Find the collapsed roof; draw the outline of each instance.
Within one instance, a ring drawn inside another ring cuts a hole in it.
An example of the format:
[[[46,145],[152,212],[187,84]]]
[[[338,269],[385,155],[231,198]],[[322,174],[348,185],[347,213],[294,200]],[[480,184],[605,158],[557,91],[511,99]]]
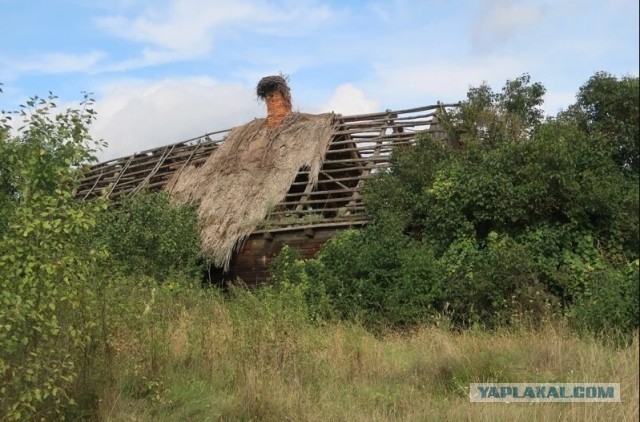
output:
[[[208,133],[196,138],[134,154],[94,165],[88,170],[75,193],[76,197],[87,199],[102,195],[115,201],[135,195],[144,190],[166,189],[178,200],[194,204],[197,208],[201,228],[203,253],[212,258],[216,266],[227,267],[233,250],[240,247],[244,238],[255,232],[268,233],[324,227],[341,227],[363,225],[369,220],[361,196],[363,182],[377,172],[389,167],[391,153],[395,148],[415,144],[417,134],[428,132],[443,135],[443,130],[438,124],[438,117],[456,104],[437,104],[410,109],[348,116],[329,114],[314,115],[292,112],[283,117],[277,128],[269,126],[266,119],[257,119],[234,129]]]

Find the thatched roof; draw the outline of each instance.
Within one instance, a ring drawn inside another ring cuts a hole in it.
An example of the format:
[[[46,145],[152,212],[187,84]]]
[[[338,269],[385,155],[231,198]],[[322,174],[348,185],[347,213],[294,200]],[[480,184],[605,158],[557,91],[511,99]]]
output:
[[[241,238],[250,233],[265,233],[367,224],[368,218],[361,196],[362,184],[377,171],[388,168],[390,155],[395,148],[414,144],[418,133],[443,131],[436,126],[437,115],[453,105],[440,104],[410,109],[360,115],[344,116],[291,114],[291,122],[286,121],[269,135],[264,134],[264,119],[258,119],[236,129],[209,133],[202,136],[93,165],[86,174],[75,194],[83,200],[101,195],[115,200],[135,195],[142,190],[170,189],[175,197],[199,205],[203,229],[209,234],[203,244],[219,263],[228,263],[229,253]]]
[[[176,199],[196,205],[201,229],[202,250],[206,256],[211,258],[216,266],[227,269],[234,249],[263,222],[270,211],[283,200],[300,169],[307,169],[312,184],[316,182],[326,152],[332,138],[333,128],[333,114],[312,115],[292,112],[275,131],[267,131],[266,119],[258,119],[232,130],[223,144],[207,160],[201,167],[190,166],[175,174],[165,187]]]

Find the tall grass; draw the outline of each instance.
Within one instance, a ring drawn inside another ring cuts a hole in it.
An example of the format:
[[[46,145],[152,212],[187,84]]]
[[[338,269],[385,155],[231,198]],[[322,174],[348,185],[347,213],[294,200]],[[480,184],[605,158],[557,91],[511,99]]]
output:
[[[111,313],[116,331],[109,341],[110,357],[100,381],[93,388],[96,418],[109,421],[258,420],[262,421],[481,420],[638,420],[638,335],[622,346],[572,334],[560,320],[535,329],[523,327],[489,333],[481,330],[454,332],[443,326],[424,326],[402,332],[371,333],[355,323],[338,322],[320,323],[309,321],[302,296],[293,288],[284,291],[268,288],[253,292],[237,288],[228,298],[211,291],[172,290],[168,285],[152,294],[143,288],[133,292],[129,289],[115,300]],[[622,403],[481,404],[468,402],[469,382],[620,382]]]

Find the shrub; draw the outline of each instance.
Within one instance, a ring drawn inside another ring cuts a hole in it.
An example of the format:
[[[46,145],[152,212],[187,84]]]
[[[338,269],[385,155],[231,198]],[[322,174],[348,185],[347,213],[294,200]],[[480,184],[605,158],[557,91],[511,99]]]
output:
[[[95,233],[94,242],[104,246],[109,252],[112,259],[109,265],[111,271],[115,270],[124,275],[146,275],[162,282],[171,276],[181,275],[192,278],[200,274],[199,255],[200,244],[197,217],[193,208],[186,205],[173,202],[168,193],[162,191],[151,193],[142,193],[113,205],[101,215]]]
[[[453,244],[440,260],[440,264],[443,271],[443,297],[447,299],[449,313],[453,322],[467,326],[471,324],[480,324],[491,327],[509,324],[517,321],[537,322],[548,316],[550,312],[550,305],[557,305],[558,301],[548,291],[537,275],[532,257],[526,249],[526,245],[520,244],[508,236],[490,232],[485,246],[469,239],[459,241]]]
[[[316,259],[306,262],[311,285],[321,285],[341,318],[358,319],[371,325],[387,324],[406,325],[425,320],[436,312],[442,299],[440,281],[437,275],[437,267],[430,249],[424,245],[414,241],[398,231],[386,230],[386,226],[374,224],[364,229],[347,231],[324,245]]]
[[[590,267],[584,278],[583,292],[577,294],[569,314],[572,321],[576,327],[601,334],[608,335],[633,332],[640,324],[639,317],[640,313],[639,268],[638,260],[618,269],[602,263],[596,267]]]
[[[299,293],[304,299],[304,303],[303,308],[309,321],[318,322],[330,320],[335,316],[335,310],[327,293],[325,288],[325,284],[317,281],[317,275],[320,270],[318,266],[311,262],[305,262],[297,251],[285,245],[271,264],[269,270],[271,281],[278,292],[285,295],[295,292]]]
[[[96,216],[104,206],[101,202],[83,203],[75,200],[72,194],[84,162],[91,159],[97,145],[88,137],[87,126],[94,117],[87,97],[81,110],[72,110],[54,115],[54,96],[45,100],[31,99],[19,114],[26,124],[13,138],[6,127],[0,139],[1,184],[0,195],[3,199],[0,229],[0,377],[0,420],[62,418],[75,403],[73,395],[74,384],[86,362],[83,358],[93,348],[97,325],[98,293],[93,276],[104,253],[101,249],[86,249],[81,237],[95,226]]]

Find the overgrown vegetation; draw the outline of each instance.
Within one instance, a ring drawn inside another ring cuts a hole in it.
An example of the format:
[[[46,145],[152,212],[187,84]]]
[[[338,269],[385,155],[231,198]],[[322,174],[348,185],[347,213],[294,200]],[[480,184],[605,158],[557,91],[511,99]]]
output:
[[[122,201],[101,213],[91,241],[105,248],[111,257],[108,268],[122,275],[133,276],[145,275],[160,281],[175,278],[191,278],[199,276],[202,270],[199,264],[199,236],[196,212],[191,207],[175,203],[165,191],[150,193],[144,193]]]
[[[82,202],[72,196],[84,167],[102,144],[91,140],[86,131],[94,116],[88,96],[79,110],[56,111],[54,98],[30,100],[18,115],[3,115],[0,146],[0,420],[231,420],[348,420],[503,419],[638,419],[638,79],[598,73],[580,89],[575,106],[546,121],[540,109],[544,87],[525,76],[509,82],[499,93],[484,85],[470,90],[466,104],[442,121],[455,136],[451,141],[427,137],[393,157],[393,167],[367,184],[366,201],[374,222],[364,229],[348,231],[325,245],[315,260],[302,260],[293,249],[285,248],[272,267],[273,283],[253,290],[233,285],[227,293],[200,287],[197,224],[193,209],[174,203],[163,193],[144,194],[111,206],[101,200]],[[466,389],[471,381],[556,382],[603,380],[622,383],[623,404],[582,407],[569,404],[487,407],[469,404]],[[11,132],[7,124],[10,116],[24,121],[24,128]]]
[[[149,291],[136,285],[126,289],[122,307],[129,310],[120,322],[121,329],[114,341],[117,351],[112,384],[103,386],[97,412],[103,420],[172,421],[187,420],[323,421],[330,420],[354,421],[549,420],[567,421],[632,420],[638,419],[638,337],[622,348],[588,337],[580,337],[561,322],[549,323],[534,330],[525,325],[489,332],[481,330],[451,331],[443,320],[441,326],[421,325],[404,332],[390,331],[373,334],[359,324],[342,321],[319,323],[310,319],[300,291],[290,286],[284,289],[273,287],[255,290],[235,289],[226,298],[211,290],[177,291],[164,285],[156,290],[153,303],[146,315],[142,312],[151,297]],[[468,390],[470,382],[584,382],[588,380],[620,382],[622,403],[475,404],[469,402]]]
[[[415,148],[401,149],[393,158],[393,167],[367,184],[366,203],[375,223],[362,230],[347,232],[325,246],[316,259],[306,263],[305,275],[313,286],[322,284],[328,297],[343,318],[359,317],[372,324],[387,323],[404,326],[446,314],[456,325],[495,327],[521,320],[540,321],[556,313],[568,315],[575,327],[596,331],[630,332],[638,327],[638,127],[638,78],[617,78],[599,72],[580,89],[577,103],[558,116],[544,120],[540,108],[545,89],[526,75],[507,83],[500,93],[485,85],[471,89],[462,108],[443,118],[454,139],[422,137]]]
[[[86,359],[95,345],[95,336],[97,329],[98,297],[102,288],[94,279],[100,259],[104,257],[103,250],[87,248],[78,240],[95,227],[97,213],[105,206],[101,201],[85,203],[73,199],[72,192],[81,164],[91,158],[95,145],[87,135],[87,126],[93,118],[93,112],[88,108],[67,111],[53,116],[51,111],[55,106],[54,97],[44,99],[32,98],[16,117],[25,120],[25,125],[16,138],[9,138],[8,115],[3,118],[0,130],[0,177],[2,181],[0,223],[0,356],[0,414],[4,420],[60,418],[76,402],[71,391],[88,363]],[[82,106],[90,106],[90,101],[86,98]]]

